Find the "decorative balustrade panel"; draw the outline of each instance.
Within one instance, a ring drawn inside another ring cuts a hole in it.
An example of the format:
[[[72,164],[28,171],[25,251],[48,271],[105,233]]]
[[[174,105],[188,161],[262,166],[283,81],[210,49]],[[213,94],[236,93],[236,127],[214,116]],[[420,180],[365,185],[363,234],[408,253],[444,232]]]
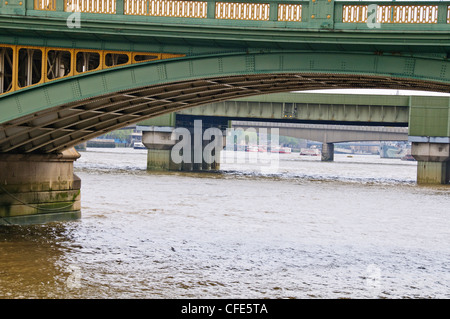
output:
[[[124,14],[129,15],[147,15],[148,13],[148,0],[125,0],[124,3]]]
[[[65,0],[65,11],[70,12],[93,13],[112,14],[116,14],[116,0]]]
[[[225,2],[216,2],[216,13],[215,15],[216,19],[248,20],[259,21],[268,21],[269,19],[270,4],[264,3],[247,3]]]
[[[373,22],[382,23],[394,23],[417,24],[436,24],[438,21],[438,5],[378,5],[377,7],[376,18]],[[371,13],[369,13],[370,9],[369,5],[343,5],[343,15],[342,22],[347,23],[367,23]],[[448,12],[447,16],[448,16],[447,20],[450,20]]]
[[[302,20],[302,5],[298,4],[279,4],[278,7],[278,21],[301,22]]]
[[[207,2],[195,1],[164,0],[149,0],[149,16],[173,17],[194,18],[206,18],[207,10]]]
[[[376,18],[376,22],[379,23],[391,23],[392,7],[392,6],[387,5],[377,6]]]
[[[344,5],[343,8],[343,22],[348,23],[365,23],[367,22],[368,12],[368,5]]]
[[[124,10],[124,14],[129,15],[142,15],[164,17],[198,18],[207,18],[207,1],[194,1],[172,0],[125,0]]]
[[[393,23],[437,23],[438,13],[438,5],[400,5],[398,6],[394,6]]]
[[[56,9],[56,1],[54,0],[34,0],[34,6],[35,10],[51,11],[55,11]]]
[[[447,23],[450,24],[450,6],[448,6],[447,11]]]
[[[421,4],[413,5],[390,5],[373,3],[364,5],[352,4],[342,6],[342,23],[365,23],[369,22],[403,24],[438,24],[438,5],[425,5]],[[196,18],[207,18],[208,1],[178,0],[124,0],[124,15],[133,15],[167,17]],[[224,2],[215,2],[215,19],[240,20],[269,21],[270,3]],[[98,13],[107,14],[116,14],[116,0],[64,0],[64,10],[68,12]],[[292,22],[302,22],[302,4],[284,3],[277,3],[278,16],[277,21]],[[44,11],[56,11],[56,0],[34,0],[34,9]],[[450,6],[447,6],[447,23],[450,24]],[[209,5],[214,5],[214,2],[209,2]]]

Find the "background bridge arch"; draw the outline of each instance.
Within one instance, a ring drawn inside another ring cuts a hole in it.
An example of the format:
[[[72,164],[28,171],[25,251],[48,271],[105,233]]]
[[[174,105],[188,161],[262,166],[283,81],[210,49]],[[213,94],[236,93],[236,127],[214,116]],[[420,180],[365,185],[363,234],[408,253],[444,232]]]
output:
[[[258,95],[269,93],[329,88],[384,88],[425,90],[439,92],[450,92],[450,62],[444,60],[404,56],[349,53],[329,53],[293,52],[267,53],[255,53],[189,57],[143,63],[94,72],[54,81],[0,96],[1,105],[0,152],[27,153],[41,153],[58,152],[115,129],[155,116],[203,104],[245,96]]]

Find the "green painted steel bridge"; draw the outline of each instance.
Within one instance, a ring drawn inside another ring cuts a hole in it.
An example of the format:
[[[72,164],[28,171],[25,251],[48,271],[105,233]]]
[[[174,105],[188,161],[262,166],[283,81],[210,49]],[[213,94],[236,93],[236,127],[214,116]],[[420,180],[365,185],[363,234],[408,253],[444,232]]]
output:
[[[79,180],[73,176],[73,162],[78,156],[69,150],[76,145],[112,130],[158,116],[205,104],[271,93],[330,88],[381,88],[419,90],[450,93],[450,1],[436,1],[236,0],[0,0],[0,219],[62,211],[79,212]],[[450,105],[448,98],[429,100],[425,98],[410,106],[408,121],[410,139],[413,143],[413,155],[418,161],[418,183],[447,183],[450,179]],[[39,203],[68,194],[64,201],[55,206],[54,199],[42,209]],[[34,206],[30,204],[29,192],[39,192]],[[355,124],[358,118],[348,119]]]
[[[47,153],[58,152],[108,131],[158,115],[198,105],[240,97],[285,91],[326,88],[381,88],[416,89],[450,93],[450,3],[446,1],[427,1],[397,2],[313,0],[307,1],[255,1],[113,0],[1,0],[0,5],[1,92],[0,99],[0,153]]]

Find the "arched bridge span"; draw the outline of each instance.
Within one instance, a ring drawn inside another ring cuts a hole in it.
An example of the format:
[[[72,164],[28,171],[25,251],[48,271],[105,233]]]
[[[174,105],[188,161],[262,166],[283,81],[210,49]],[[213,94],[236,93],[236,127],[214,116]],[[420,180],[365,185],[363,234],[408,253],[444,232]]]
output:
[[[241,97],[270,93],[329,88],[382,88],[424,90],[450,93],[450,81],[436,74],[435,70],[450,69],[450,62],[446,60],[436,60],[428,57],[414,58],[414,68],[410,67],[412,57],[400,56],[380,56],[371,54],[333,53],[272,52],[268,53],[226,54],[210,56],[185,57],[123,66],[61,79],[2,95],[0,99],[0,153],[48,153],[59,152],[109,131],[156,116],[203,104]]]

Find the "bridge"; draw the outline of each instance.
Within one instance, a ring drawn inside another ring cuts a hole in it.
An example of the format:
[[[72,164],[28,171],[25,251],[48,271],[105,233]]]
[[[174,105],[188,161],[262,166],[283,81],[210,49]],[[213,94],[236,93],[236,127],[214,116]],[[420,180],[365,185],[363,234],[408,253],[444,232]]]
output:
[[[266,129],[277,128],[280,136],[284,136],[291,137],[324,143],[336,143],[368,141],[408,141],[408,128],[388,127],[374,127],[347,125],[334,125],[312,124],[275,123],[247,121],[232,121],[233,127],[250,128],[262,128]]]
[[[232,120],[232,127],[258,130],[263,129],[270,134],[272,128],[276,128],[280,136],[287,136],[311,140],[323,143],[322,150],[322,161],[332,161],[334,157],[334,143],[354,141],[408,141],[409,106],[416,99],[411,96],[386,95],[348,94],[284,93],[278,93],[260,96],[236,99],[208,104],[179,111],[168,116],[163,116],[140,122],[138,128],[143,131],[143,141],[149,150],[148,169],[167,169],[170,164],[170,152],[163,155],[163,143],[168,152],[175,143],[170,137],[175,127],[193,127],[193,120],[202,120],[202,125],[206,127],[219,127],[224,131],[229,127]],[[183,166],[172,166],[171,169],[183,169]],[[186,169],[191,170],[192,166],[187,165]],[[432,100],[436,97],[427,97]]]
[[[240,121],[233,121],[233,127],[241,128],[245,129],[254,128],[258,131],[262,129],[270,133],[272,128],[277,128],[280,136],[285,136],[305,139],[322,143],[321,161],[334,161],[334,143],[367,141],[408,141],[408,128],[386,127],[373,127],[346,125],[303,124],[281,123],[254,122]]]
[[[244,0],[240,1],[148,0],[10,0],[0,2],[0,175],[1,185],[0,214],[2,222],[46,220],[80,215],[80,182],[73,174],[73,161],[79,156],[69,151],[73,146],[112,130],[158,116],[205,104],[271,93],[330,88],[386,88],[450,92],[450,9],[447,1],[408,2],[311,0],[307,1]],[[415,99],[409,108],[409,138],[413,143],[413,154],[418,160],[418,183],[448,183],[450,137],[449,102],[443,96],[441,100]]]

